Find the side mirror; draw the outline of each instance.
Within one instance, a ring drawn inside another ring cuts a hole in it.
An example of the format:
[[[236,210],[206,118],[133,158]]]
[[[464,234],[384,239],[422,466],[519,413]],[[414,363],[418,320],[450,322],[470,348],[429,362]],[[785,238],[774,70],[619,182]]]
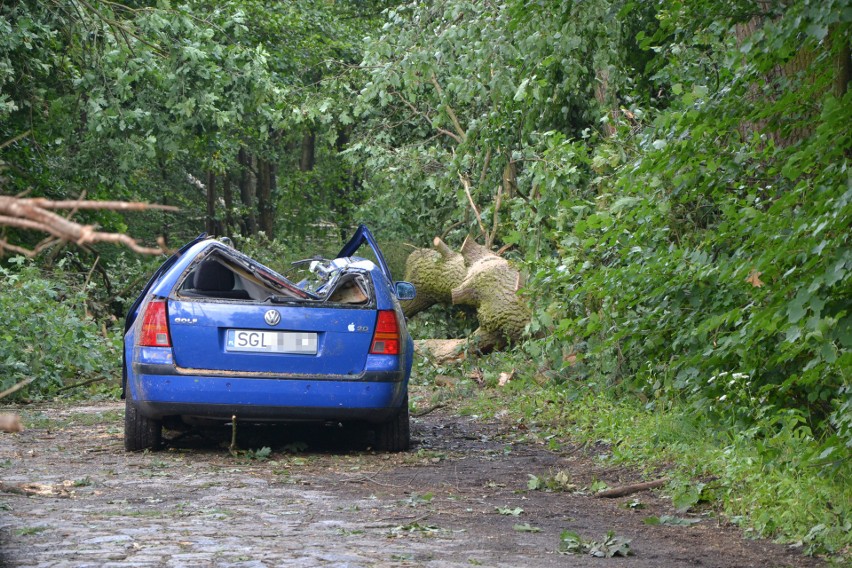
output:
[[[415,287],[412,283],[403,281],[399,281],[395,283],[395,290],[397,298],[402,301],[414,299],[416,295],[416,291]]]

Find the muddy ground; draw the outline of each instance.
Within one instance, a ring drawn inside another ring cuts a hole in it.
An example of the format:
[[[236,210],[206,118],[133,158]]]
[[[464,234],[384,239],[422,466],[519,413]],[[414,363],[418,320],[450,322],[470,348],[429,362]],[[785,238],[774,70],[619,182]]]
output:
[[[618,486],[642,480],[636,472],[608,466],[589,451],[569,446],[551,452],[542,444],[522,442],[512,427],[442,408],[412,421],[413,447],[410,452],[394,455],[371,452],[369,438],[330,427],[238,427],[239,447],[253,450],[234,456],[229,453],[230,428],[175,433],[163,452],[128,454],[123,451],[123,403],[82,404],[75,406],[44,406],[24,411],[26,432],[0,435],[0,565],[15,567],[82,566],[113,567],[149,566],[448,567],[531,567],[570,566],[677,567],[816,566],[820,563],[780,544],[743,538],[740,530],[722,523],[710,513],[677,514],[661,489],[616,499],[594,498],[590,493],[595,481]],[[602,541],[609,530],[630,541],[630,557],[594,558],[587,553],[559,554],[560,533],[573,530],[588,541]],[[644,519],[666,515],[698,521],[688,526],[648,525]],[[530,475],[550,481],[557,491],[527,489]]]

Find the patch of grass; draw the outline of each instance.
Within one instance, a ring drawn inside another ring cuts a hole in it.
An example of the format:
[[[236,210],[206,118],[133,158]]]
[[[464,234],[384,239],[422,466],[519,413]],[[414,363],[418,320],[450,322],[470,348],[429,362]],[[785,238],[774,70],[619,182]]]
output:
[[[34,526],[30,527],[25,527],[15,530],[16,535],[21,536],[28,536],[38,534],[49,529],[49,527],[45,526]]]
[[[366,531],[359,529],[350,530],[348,529],[341,528],[337,530],[337,535],[342,536],[353,536],[362,535]]]
[[[124,417],[124,411],[110,411],[89,413],[83,412],[77,412],[59,417],[51,416],[50,412],[40,411],[25,411],[21,412],[21,417],[25,427],[29,429],[50,430],[58,430],[74,426],[90,426],[106,424],[113,424],[121,422]]]

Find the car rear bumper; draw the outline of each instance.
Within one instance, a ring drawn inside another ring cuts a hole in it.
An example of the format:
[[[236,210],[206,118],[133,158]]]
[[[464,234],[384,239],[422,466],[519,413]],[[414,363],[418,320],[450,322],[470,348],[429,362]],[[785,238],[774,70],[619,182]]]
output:
[[[228,419],[235,415],[242,420],[275,421],[294,421],[305,420],[328,421],[363,420],[375,422],[385,421],[399,411],[407,386],[396,373],[394,382],[386,372],[374,375],[370,373],[343,380],[325,376],[312,378],[223,376],[214,376],[179,374],[155,374],[137,373],[128,383],[130,400],[144,416],[155,419],[176,415]]]

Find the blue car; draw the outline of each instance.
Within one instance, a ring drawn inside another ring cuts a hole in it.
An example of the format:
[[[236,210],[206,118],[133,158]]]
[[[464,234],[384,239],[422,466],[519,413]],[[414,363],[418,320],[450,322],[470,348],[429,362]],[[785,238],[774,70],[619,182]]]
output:
[[[309,276],[297,284],[233,248],[228,240],[200,237],[183,247],[159,268],[126,314],[122,395],[126,402],[124,447],[129,451],[161,448],[163,424],[211,419],[215,421],[276,422],[302,421],[368,423],[375,432],[375,449],[404,452],[409,446],[408,382],[413,362],[413,343],[398,301],[412,299],[416,291],[410,283],[394,281],[373,235],[363,224],[334,259],[315,258],[302,261]],[[364,244],[372,250],[373,261],[354,255]]]

